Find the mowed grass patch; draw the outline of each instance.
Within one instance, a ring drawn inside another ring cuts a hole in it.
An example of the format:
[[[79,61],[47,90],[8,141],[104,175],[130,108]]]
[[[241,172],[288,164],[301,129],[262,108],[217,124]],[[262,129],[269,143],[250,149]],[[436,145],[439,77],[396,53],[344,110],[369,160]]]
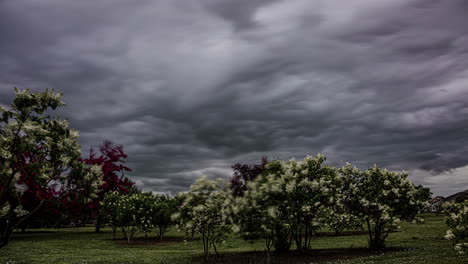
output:
[[[47,229],[31,230],[24,234],[18,233],[14,234],[10,243],[7,247],[0,249],[0,263],[177,263],[192,263],[203,262],[202,253],[202,241],[195,239],[185,241],[184,234],[173,230],[168,234],[167,239],[161,241],[152,233],[147,239],[141,233],[130,246],[122,240],[113,241],[111,229],[104,228],[102,233],[96,234],[91,226],[85,228]],[[314,238],[312,242],[313,251],[307,256],[298,256],[298,252],[292,252],[290,256],[282,254],[271,257],[271,263],[399,263],[468,264],[468,257],[457,254],[453,249],[452,243],[443,239],[447,228],[443,221],[443,217],[430,214],[423,216],[426,223],[422,225],[410,224],[403,224],[401,229],[389,236],[387,243],[389,250],[381,252],[369,252],[365,249],[367,245],[367,235],[327,236]],[[261,263],[266,261],[263,241],[247,242],[237,237],[232,237],[224,242],[220,249],[221,256],[211,259],[210,263],[232,262],[237,259],[239,263]]]

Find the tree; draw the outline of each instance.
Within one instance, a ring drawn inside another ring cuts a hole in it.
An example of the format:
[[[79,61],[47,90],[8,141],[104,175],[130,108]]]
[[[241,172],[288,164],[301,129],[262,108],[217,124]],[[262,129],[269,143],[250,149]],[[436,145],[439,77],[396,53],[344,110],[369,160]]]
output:
[[[92,213],[96,218],[96,232],[99,232],[102,224],[102,218],[100,212],[100,203],[108,192],[114,191],[125,194],[129,192],[134,185],[134,182],[125,177],[124,172],[132,170],[128,167],[123,165],[128,155],[124,153],[122,145],[114,145],[110,140],[105,140],[103,144],[99,148],[100,154],[96,153],[91,147],[89,157],[82,160],[87,164],[98,165],[102,167],[103,176],[102,180],[102,184],[99,188],[98,194],[87,206],[92,209]]]
[[[180,209],[183,213],[177,213],[173,215],[173,219],[178,222],[179,226],[189,232],[193,231],[201,235],[203,243],[203,250],[205,258],[209,257],[211,247],[217,255],[217,248],[221,242],[226,239],[227,234],[230,230],[225,222],[224,210],[227,193],[223,188],[221,180],[211,181],[204,175],[196,181],[191,187]]]
[[[258,176],[265,170],[265,166],[268,162],[267,157],[262,157],[260,164],[245,164],[237,163],[231,167],[234,171],[233,175],[230,181],[230,187],[232,192],[235,197],[242,196],[247,189],[247,184],[252,181]]]
[[[429,189],[424,188],[420,185],[416,185],[407,179],[407,173],[392,172],[375,166],[365,171],[361,171],[349,164],[339,170],[344,179],[343,190],[343,201],[346,205],[350,213],[361,218],[366,223],[369,235],[369,247],[373,250],[380,250],[385,248],[385,240],[390,233],[398,228],[401,221],[405,221],[422,220],[415,216],[424,209],[425,203],[430,197]]]
[[[67,179],[67,172],[72,168],[82,165],[78,160],[80,154],[79,137],[77,132],[68,128],[68,122],[59,118],[44,114],[49,110],[54,110],[58,107],[64,105],[61,93],[57,93],[53,90],[47,90],[41,93],[32,93],[27,89],[22,91],[15,89],[16,97],[8,109],[1,107],[0,132],[0,248],[7,245],[13,229],[35,213],[44,203],[48,199],[47,195],[53,186]],[[21,199],[26,190],[31,191],[35,198],[38,198],[38,204],[32,208],[24,209]],[[87,171],[86,177],[92,181],[98,176],[94,166]]]

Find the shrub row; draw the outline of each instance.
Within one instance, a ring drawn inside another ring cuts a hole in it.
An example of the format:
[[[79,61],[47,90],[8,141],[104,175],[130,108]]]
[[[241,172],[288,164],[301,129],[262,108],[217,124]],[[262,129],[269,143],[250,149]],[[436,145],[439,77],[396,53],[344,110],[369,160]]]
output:
[[[326,226],[334,229],[353,228],[365,225],[369,235],[369,248],[376,250],[384,248],[386,239],[390,232],[398,229],[401,221],[418,222],[417,213],[422,211],[430,195],[429,190],[408,180],[405,172],[393,172],[376,166],[363,171],[348,164],[341,168],[325,165],[325,157],[319,154],[315,157],[308,156],[304,160],[274,161],[268,163],[262,173],[252,181],[247,183],[247,189],[242,196],[233,195],[230,187],[219,180],[214,181],[203,177],[197,180],[183,200],[183,204],[173,218],[181,229],[185,229],[187,233],[196,232],[203,238],[204,252],[206,256],[220,244],[228,233],[234,231],[245,239],[263,239],[267,250],[287,251],[294,243],[298,250],[305,251],[311,249],[311,240],[317,230]]]
[[[102,212],[105,219],[113,231],[113,237],[115,240],[117,229],[121,230],[125,239],[129,242],[138,233],[143,231],[146,235],[153,230],[157,232],[161,240],[163,236],[174,223],[171,219],[171,215],[177,211],[179,202],[177,197],[172,198],[162,195],[157,195],[150,193],[136,193],[127,195],[116,192],[110,192],[105,197],[102,203]]]

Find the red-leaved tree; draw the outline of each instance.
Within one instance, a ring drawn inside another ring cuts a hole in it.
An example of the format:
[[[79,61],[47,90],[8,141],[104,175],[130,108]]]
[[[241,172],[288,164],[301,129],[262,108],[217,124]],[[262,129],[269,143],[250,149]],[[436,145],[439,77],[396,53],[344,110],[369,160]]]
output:
[[[71,167],[64,168],[60,167],[54,168],[59,176],[50,181],[47,185],[41,185],[37,180],[37,174],[30,165],[33,162],[47,162],[43,156],[25,152],[17,157],[18,162],[17,166],[21,167],[21,174],[16,183],[19,188],[23,190],[22,195],[20,199],[23,209],[30,212],[35,211],[34,215],[23,222],[20,226],[23,231],[28,227],[52,227],[63,223],[78,222],[84,223],[95,214],[96,209],[95,200],[101,191],[99,188],[103,180],[88,177],[89,166],[84,166],[84,161],[77,156],[70,159]]]
[[[61,188],[57,185],[62,180],[58,177],[52,178],[48,185],[41,184],[37,179],[38,177],[37,172],[34,168],[34,163],[47,162],[47,158],[39,152],[45,150],[45,148],[39,145],[36,153],[29,152],[17,153],[16,158],[17,161],[14,166],[20,173],[20,177],[17,179],[16,184],[18,188],[22,190],[22,194],[20,198],[20,202],[23,209],[29,212],[35,212],[32,216],[19,225],[23,231],[30,223],[38,220],[39,219],[43,222],[49,219],[57,219],[61,214],[57,209],[61,203],[58,201],[61,196]],[[61,175],[64,168],[54,167],[54,173],[57,175]]]
[[[100,191],[98,193],[96,198],[91,200],[87,207],[92,209],[96,218],[96,232],[100,232],[100,226],[102,221],[102,217],[100,213],[100,203],[104,198],[105,194],[112,191],[116,191],[124,194],[129,192],[134,185],[134,182],[125,177],[124,173],[131,170],[130,168],[124,165],[125,159],[129,156],[123,152],[123,145],[114,145],[110,140],[105,140],[101,146],[99,146],[99,152],[95,152],[93,148],[90,149],[89,157],[82,160],[89,165],[99,165],[102,167],[103,175],[103,184],[99,187]]]
[[[255,178],[263,172],[268,161],[266,157],[262,157],[260,164],[244,164],[238,163],[230,167],[234,170],[233,176],[232,176],[230,181],[232,194],[236,197],[242,196],[247,189],[247,183],[254,180]]]

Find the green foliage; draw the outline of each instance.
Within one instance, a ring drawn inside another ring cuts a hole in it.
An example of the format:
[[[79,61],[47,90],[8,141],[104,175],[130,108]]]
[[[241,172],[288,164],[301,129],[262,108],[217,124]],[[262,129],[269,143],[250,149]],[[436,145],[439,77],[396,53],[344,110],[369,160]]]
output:
[[[152,219],[152,224],[157,231],[161,240],[163,239],[164,235],[174,223],[172,219],[172,215],[176,213],[180,202],[178,199],[160,195],[156,197],[157,199],[153,212]]]
[[[468,250],[468,200],[458,203],[454,202],[448,203],[444,205],[444,211],[446,215],[445,221],[449,228],[445,237],[448,240],[453,240],[455,250],[461,254],[465,254]]]

